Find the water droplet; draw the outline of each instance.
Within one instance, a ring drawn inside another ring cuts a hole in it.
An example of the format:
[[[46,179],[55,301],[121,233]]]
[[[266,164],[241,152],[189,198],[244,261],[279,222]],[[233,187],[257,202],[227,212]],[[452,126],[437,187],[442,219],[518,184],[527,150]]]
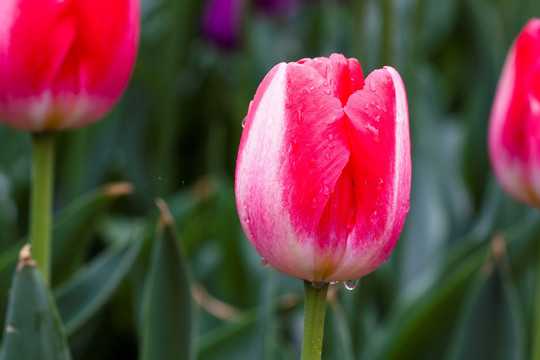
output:
[[[326,153],[326,157],[329,161],[330,157],[330,153]]]
[[[261,266],[265,268],[271,267],[270,266],[270,265],[268,261],[263,257],[261,257]]]
[[[367,103],[366,102],[364,106],[367,111],[369,108],[369,104]]]
[[[380,122],[380,115],[376,115],[374,120],[376,121],[374,122]]]
[[[372,212],[369,217],[369,221],[372,223],[373,223],[377,222],[378,218],[378,213],[376,210]]]
[[[369,124],[366,125],[367,130],[371,133],[372,137],[375,142],[379,142],[380,140],[379,134],[379,130],[373,126]]]
[[[409,212],[410,208],[410,200],[409,202],[408,200],[404,202],[404,208],[405,212]]]
[[[324,90],[325,94],[330,95],[331,93],[330,89],[326,88]]]
[[[246,118],[245,116],[241,123],[242,128],[244,128],[246,123]]]
[[[329,134],[328,138],[331,142],[334,138],[333,134]]]
[[[330,194],[330,190],[328,186],[324,186],[324,193],[325,195],[329,195]]]
[[[318,202],[317,203],[317,198],[314,197],[312,200],[312,208],[317,208]]]
[[[330,281],[330,285],[335,285],[339,283],[339,281]]]
[[[326,79],[323,84],[326,88],[328,86],[328,82]]]
[[[380,190],[384,187],[384,181],[381,177],[378,181],[377,189]]]
[[[355,279],[353,280],[348,280],[343,282],[344,285],[347,290],[351,290],[351,291],[356,289],[357,288],[359,283],[359,279]]]
[[[369,87],[371,90],[371,91],[375,92],[376,90],[376,86],[374,82],[370,82]]]
[[[315,289],[319,289],[322,288],[325,283],[323,282],[314,281],[313,280],[312,285]]]

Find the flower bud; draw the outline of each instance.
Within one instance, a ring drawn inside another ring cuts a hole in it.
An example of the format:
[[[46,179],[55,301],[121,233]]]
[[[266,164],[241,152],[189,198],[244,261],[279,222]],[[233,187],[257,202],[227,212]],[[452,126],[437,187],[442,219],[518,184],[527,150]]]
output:
[[[535,206],[540,206],[540,19],[532,19],[525,26],[512,45],[506,59],[498,85],[490,117],[489,132],[489,155],[496,177],[506,191],[520,201]]]
[[[0,4],[0,121],[13,128],[35,132],[80,127],[96,121],[104,116],[115,103],[126,86],[133,68],[140,29],[139,0],[2,0]]]
[[[387,259],[401,232],[409,206],[411,171],[408,113],[405,89],[397,71],[390,67],[374,71],[364,80],[359,62],[334,53],[330,58],[304,59],[295,63],[279,63],[267,74],[258,89],[248,111],[238,153],[235,186],[237,207],[241,223],[247,237],[259,254],[275,269],[292,276],[314,282],[340,281],[359,278],[371,272]]]

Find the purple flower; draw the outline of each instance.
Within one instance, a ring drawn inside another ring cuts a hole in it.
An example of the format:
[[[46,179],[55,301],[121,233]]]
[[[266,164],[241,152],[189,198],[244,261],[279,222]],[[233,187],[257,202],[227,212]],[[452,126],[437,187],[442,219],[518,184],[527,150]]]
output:
[[[204,35],[218,46],[226,49],[230,49],[236,47],[239,41],[240,35],[241,21],[244,5],[242,0],[209,0],[206,4],[203,15],[202,25]]]

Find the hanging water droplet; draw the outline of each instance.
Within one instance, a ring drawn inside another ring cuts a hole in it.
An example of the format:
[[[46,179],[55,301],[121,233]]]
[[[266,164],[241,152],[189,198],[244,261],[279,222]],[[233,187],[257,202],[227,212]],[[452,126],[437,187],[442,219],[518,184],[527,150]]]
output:
[[[369,87],[371,90],[371,91],[375,92],[376,90],[376,86],[374,82],[370,82]]]
[[[244,128],[246,123],[246,118],[245,116],[241,123],[242,128]]]
[[[313,280],[312,285],[315,289],[319,289],[322,288],[325,283],[323,282],[314,281]]]
[[[270,265],[268,261],[263,257],[261,257],[261,266],[265,268],[271,267],[270,266]]]
[[[351,290],[351,291],[356,289],[357,288],[359,283],[359,279],[355,279],[353,280],[348,280],[343,282],[344,285],[347,290]]]

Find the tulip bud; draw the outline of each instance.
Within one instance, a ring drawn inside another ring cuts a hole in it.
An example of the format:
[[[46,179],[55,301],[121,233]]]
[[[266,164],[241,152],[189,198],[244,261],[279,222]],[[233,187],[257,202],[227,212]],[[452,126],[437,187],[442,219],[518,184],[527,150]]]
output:
[[[512,45],[506,59],[499,82],[491,112],[489,130],[489,155],[496,177],[506,191],[520,201],[535,206],[540,206],[540,19],[532,19],[526,25]]]
[[[342,55],[334,54],[329,58],[304,59],[295,63],[280,63],[269,72],[260,85],[248,110],[237,158],[235,192],[240,221],[247,237],[259,254],[275,269],[292,276],[314,282],[325,282],[357,279],[373,271],[388,258],[401,232],[409,206],[411,167],[407,101],[404,87],[398,72],[390,67],[374,71],[364,80],[360,65],[356,59],[347,59]]]
[[[0,7],[0,121],[13,128],[35,132],[80,127],[96,121],[105,115],[115,103],[126,86],[134,65],[140,27],[138,0],[1,0]]]

